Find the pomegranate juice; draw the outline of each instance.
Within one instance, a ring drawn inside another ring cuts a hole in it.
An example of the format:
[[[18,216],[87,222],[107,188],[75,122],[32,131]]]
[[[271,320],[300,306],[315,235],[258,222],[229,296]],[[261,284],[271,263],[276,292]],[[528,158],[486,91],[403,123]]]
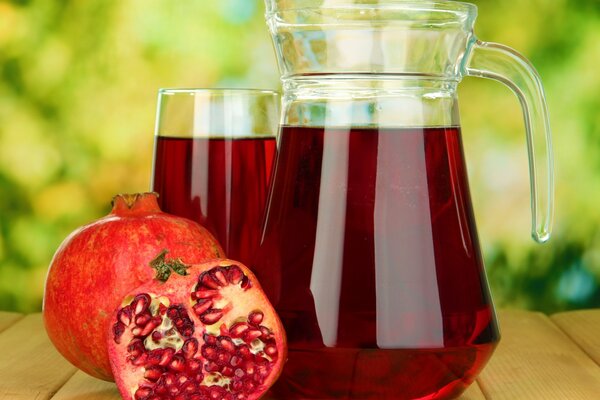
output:
[[[193,138],[157,137],[155,148],[153,190],[159,193],[159,204],[163,211],[188,218],[199,222],[213,233],[224,249],[228,257],[249,264],[259,244],[266,198],[271,170],[276,149],[276,141],[274,136],[252,138]]]
[[[274,398],[347,399],[443,399],[456,397],[472,382],[488,360],[499,338],[484,271],[472,211],[459,129],[455,127],[395,129],[286,127],[282,129],[264,237],[255,266],[258,277],[281,317],[288,336],[289,359],[280,378],[272,390]]]

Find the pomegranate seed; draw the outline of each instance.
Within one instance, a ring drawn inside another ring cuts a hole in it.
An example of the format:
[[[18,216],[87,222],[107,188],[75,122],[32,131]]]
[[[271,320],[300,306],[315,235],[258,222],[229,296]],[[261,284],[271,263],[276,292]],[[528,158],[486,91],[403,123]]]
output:
[[[248,346],[244,344],[245,345],[241,345],[238,347],[238,351],[240,355],[243,359],[251,359],[253,355],[252,354]]]
[[[180,334],[186,337],[192,336],[194,332],[194,324],[189,317],[185,309],[179,311],[180,319],[174,320],[175,327]]]
[[[182,386],[181,391],[188,394],[193,394],[199,391],[198,385],[196,383],[192,382],[187,382]]]
[[[143,353],[145,349],[143,342],[139,339],[133,339],[129,344],[127,348],[128,352],[132,357],[136,357]]]
[[[237,338],[241,337],[244,332],[249,328],[248,324],[243,322],[239,322],[241,323],[235,323],[230,329],[230,333],[233,338]]]
[[[119,310],[117,317],[125,326],[129,326],[131,322],[132,318],[132,311],[130,306],[128,305]]]
[[[162,349],[153,349],[155,350],[151,350],[148,354],[148,366],[154,366],[159,365],[160,362],[163,356],[164,350]]]
[[[168,308],[164,305],[165,304],[160,303],[158,309],[158,311],[159,315],[163,316],[165,315]]]
[[[167,387],[171,387],[175,385],[175,377],[173,374],[169,373],[164,376],[164,382]]]
[[[185,370],[185,362],[184,358],[180,355],[174,355],[169,365],[170,369],[176,372],[181,372]]]
[[[235,391],[241,391],[243,388],[243,383],[240,381],[234,381],[232,387]],[[237,375],[237,369],[236,371],[236,377]],[[242,373],[243,375],[243,370]]]
[[[171,328],[165,332],[165,336],[174,336],[176,334],[176,330],[173,328]]]
[[[119,344],[120,343],[120,339],[125,330],[126,326],[122,323],[118,322],[113,325],[113,327],[114,341]]]
[[[202,273],[199,278],[199,282],[205,287],[209,288],[210,289],[219,289],[221,286],[219,282],[213,278],[209,272],[208,271],[203,273]]]
[[[213,306],[213,301],[210,299],[200,299],[197,304],[193,306],[193,309],[196,314],[196,315],[200,316],[201,314]]]
[[[219,400],[223,399],[223,397],[221,393],[222,389],[218,389],[218,388],[213,386],[213,387],[210,388],[210,392],[209,394],[210,398],[215,400]]]
[[[241,281],[240,286],[241,288],[246,289],[250,289],[252,285],[251,284],[248,277],[245,275],[244,275]]]
[[[190,359],[187,363],[187,368],[189,372],[194,373],[201,369],[202,365],[203,364],[199,361],[194,359]]]
[[[246,380],[244,383],[244,386],[247,393],[250,393],[254,391],[256,386],[255,383],[250,380]]]
[[[160,317],[158,321],[155,319],[150,320],[148,323],[141,332],[140,335],[141,336],[146,336],[150,334],[153,330],[161,324]]]
[[[220,295],[218,290],[202,290],[202,289],[197,291],[192,294],[192,298],[198,299],[213,298],[214,298]]]
[[[146,368],[146,369],[144,373],[144,378],[152,382],[155,382],[161,377],[162,373],[162,369],[159,367],[154,366]]]
[[[175,307],[169,307],[166,313],[168,318],[169,317],[172,320],[176,319],[179,315],[179,312],[177,308]]]
[[[272,345],[267,345],[264,349],[265,354],[271,357],[275,356],[278,352],[276,346]]]
[[[153,317],[149,314],[142,314],[138,316],[137,316],[135,320],[136,325],[141,326],[145,326],[152,318]]]
[[[214,335],[210,335],[205,333],[203,336],[204,342],[209,345],[213,345],[213,346],[217,344],[217,339]]]
[[[249,314],[248,319],[249,322],[254,325],[258,325],[263,321],[264,315],[261,311],[256,311]]]
[[[174,386],[169,386],[168,390],[171,395],[175,396],[179,394],[180,392],[180,388],[178,386],[172,385]]]
[[[159,342],[163,337],[163,336],[160,332],[156,331],[154,332],[153,332],[151,336],[152,336],[152,340],[155,342]]]
[[[228,352],[233,353],[235,350],[235,346],[231,338],[225,336],[221,336],[217,338],[218,340],[219,346]]]
[[[243,339],[246,343],[250,343],[254,340],[262,336],[262,332],[260,330],[256,329],[250,329],[243,335]]]
[[[213,361],[209,361],[205,366],[205,370],[208,372],[216,372],[219,370],[219,366]]]
[[[182,351],[183,355],[186,359],[190,359],[191,358],[197,353],[198,349],[198,341],[194,338],[193,338],[186,340],[182,347]]]
[[[212,275],[213,279],[214,279],[219,282],[221,286],[227,286],[229,283],[224,273],[224,268],[216,268],[213,273]]]
[[[235,285],[239,284],[244,276],[245,276],[240,268],[236,266],[231,266],[229,269],[228,273],[228,277],[230,282]]]
[[[219,321],[223,316],[223,311],[220,309],[209,309],[201,315],[199,317],[202,322],[203,323],[207,325],[211,325]]]
[[[245,374],[245,373],[241,368],[237,368],[235,371],[235,376],[239,378],[242,378]]]
[[[219,351],[218,353],[217,360],[220,365],[226,364],[229,363],[230,359],[231,359],[232,355],[224,351]]]
[[[230,365],[234,367],[235,367],[241,364],[242,360],[238,357],[239,356],[233,355],[230,361]]]
[[[234,376],[234,372],[232,368],[230,367],[225,366],[221,371],[221,374],[224,376],[228,377],[232,377]]]
[[[273,337],[271,330],[266,327],[261,325],[259,328],[262,334],[262,338],[268,340],[268,339],[272,339]]]
[[[151,302],[151,297],[147,294],[143,293],[136,296],[132,302],[131,307],[134,311],[134,315],[139,315],[147,310]]]
[[[181,374],[177,376],[177,380],[180,386],[181,385],[182,385],[188,381],[189,379],[188,377],[182,374]]]
[[[245,367],[245,372],[250,375],[254,374],[255,370],[254,367],[254,363],[250,362],[248,362]]]
[[[152,389],[147,387],[139,387],[135,393],[135,399],[138,400],[147,400],[147,399],[152,393]]]
[[[170,363],[176,351],[172,348],[165,348],[163,351],[161,359],[158,365],[165,367],[166,366]]]
[[[253,361],[255,361],[257,365],[269,365],[269,360],[265,359],[267,358],[258,357]],[[263,354],[264,356],[264,353]]]
[[[201,350],[202,356],[208,360],[216,360],[218,356],[217,350],[215,347],[211,346],[203,346]]]
[[[220,332],[221,336],[230,336],[229,330],[228,329],[225,323],[222,323],[220,327]]]
[[[264,378],[269,374],[269,370],[267,366],[265,365],[260,365],[257,367],[257,371],[258,375],[257,376]]]
[[[144,353],[139,356],[134,358],[131,358],[131,363],[135,366],[141,366],[146,364],[147,362],[147,355],[148,354]]]

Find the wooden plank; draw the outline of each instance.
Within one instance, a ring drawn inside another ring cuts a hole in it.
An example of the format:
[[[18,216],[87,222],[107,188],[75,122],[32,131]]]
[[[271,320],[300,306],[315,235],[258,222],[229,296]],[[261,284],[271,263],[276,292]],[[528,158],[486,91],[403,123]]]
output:
[[[78,371],[52,398],[52,400],[122,400],[116,386],[113,382],[108,382],[97,379],[88,375],[81,371]]]
[[[481,388],[487,399],[502,400],[542,400],[586,400],[599,398],[600,390],[600,368],[545,315],[526,311],[499,312],[500,325],[503,337],[490,362],[478,379]]]
[[[120,400],[121,398],[115,384],[111,382],[103,381],[92,377],[80,371],[78,371],[50,400]],[[475,381],[457,400],[486,400],[484,395]],[[272,398],[264,400],[277,400]]]
[[[586,354],[590,357],[600,366],[600,309],[595,310],[585,310],[560,313],[551,316],[552,321],[557,325],[576,343],[581,347]]]
[[[121,398],[115,384],[111,382],[103,381],[92,377],[78,370],[67,382],[50,400],[120,400]],[[485,400],[485,397],[475,381],[457,400]],[[264,400],[276,400],[273,397]]]
[[[75,373],[75,367],[71,366],[55,349],[49,340],[43,326],[41,314],[33,314],[22,319],[0,334],[0,387],[0,400],[43,400],[48,399]]]
[[[22,314],[15,313],[11,312],[0,311],[0,332],[4,331],[6,329],[24,317]]]
[[[486,398],[480,388],[477,382],[475,382],[471,385],[467,389],[457,400],[485,400]]]

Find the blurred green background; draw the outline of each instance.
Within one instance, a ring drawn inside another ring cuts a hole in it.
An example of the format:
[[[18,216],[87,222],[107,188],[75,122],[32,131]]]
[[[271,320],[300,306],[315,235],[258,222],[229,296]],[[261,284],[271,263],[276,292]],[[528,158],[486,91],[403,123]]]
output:
[[[263,0],[212,0],[180,1],[136,0],[38,1],[0,1],[0,309],[30,312],[40,309],[46,271],[54,250],[72,229],[108,213],[113,194],[149,190],[156,94],[159,87],[279,87],[276,63],[263,18]],[[487,270],[496,304],[501,307],[519,307],[547,312],[600,306],[600,205],[600,2],[596,0],[500,0],[476,2],[481,10],[475,31],[482,40],[501,42],[519,50],[536,65],[545,83],[554,134],[557,185],[555,234],[550,242],[540,247],[530,239],[529,190],[526,150],[522,114],[516,97],[500,83],[466,77],[459,89],[465,149],[470,171],[472,193]]]

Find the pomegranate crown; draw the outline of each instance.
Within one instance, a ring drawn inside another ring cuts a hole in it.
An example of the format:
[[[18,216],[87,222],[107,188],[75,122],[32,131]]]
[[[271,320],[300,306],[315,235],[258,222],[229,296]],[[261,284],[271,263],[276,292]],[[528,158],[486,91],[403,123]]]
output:
[[[157,200],[159,195],[155,192],[144,192],[146,193],[123,194],[119,194],[113,197],[112,202],[112,214],[123,216],[130,216],[139,214],[154,213],[161,211]]]

